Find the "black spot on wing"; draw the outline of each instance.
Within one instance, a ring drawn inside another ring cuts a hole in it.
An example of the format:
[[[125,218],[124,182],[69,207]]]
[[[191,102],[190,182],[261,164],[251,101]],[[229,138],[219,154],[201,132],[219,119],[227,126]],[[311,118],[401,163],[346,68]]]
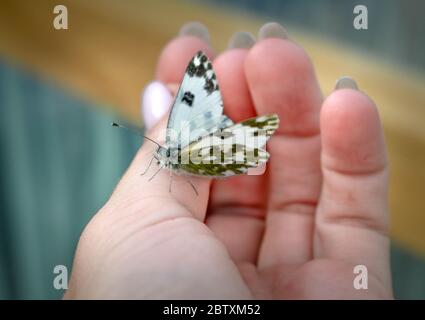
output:
[[[211,63],[203,52],[199,51],[192,59],[189,63],[185,73],[191,77],[196,77],[203,78],[205,81],[203,88],[208,94],[208,95],[219,89],[215,74],[214,74]]]
[[[184,92],[183,96],[181,100],[181,101],[185,103],[190,107],[193,105],[194,97],[195,97],[194,94],[189,91],[185,91],[187,92]]]
[[[196,71],[196,66],[193,61],[194,60],[191,60],[187,68],[186,73],[191,77],[193,77],[195,75]]]
[[[205,74],[207,70],[205,67],[204,63],[200,63],[202,64],[199,64],[199,66],[197,66],[195,74],[197,77],[201,77],[205,76]]]
[[[210,94],[216,90],[216,87],[211,79],[206,79],[205,86],[204,84],[204,89]]]

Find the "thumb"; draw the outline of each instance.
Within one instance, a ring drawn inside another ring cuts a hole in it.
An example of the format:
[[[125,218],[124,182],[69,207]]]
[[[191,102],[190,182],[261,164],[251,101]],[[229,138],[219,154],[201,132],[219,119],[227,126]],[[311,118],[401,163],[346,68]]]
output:
[[[155,219],[174,218],[178,216],[192,216],[204,222],[209,195],[210,179],[179,174],[167,168],[161,168],[154,156],[158,148],[156,144],[145,139],[144,143],[137,153],[134,159],[118,185],[109,202],[124,204],[128,209],[135,210],[139,213],[150,215]],[[142,94],[141,101],[141,107],[146,129],[145,136],[163,145],[165,140],[166,125],[169,111],[172,101],[172,95],[167,87],[162,83],[155,81],[147,86]]]

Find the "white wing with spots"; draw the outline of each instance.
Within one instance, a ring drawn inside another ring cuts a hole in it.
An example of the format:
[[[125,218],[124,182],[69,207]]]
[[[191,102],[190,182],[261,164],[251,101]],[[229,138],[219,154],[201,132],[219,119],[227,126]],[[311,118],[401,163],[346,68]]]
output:
[[[211,63],[204,53],[198,52],[192,59],[189,64],[184,75],[181,85],[176,95],[167,126],[166,145],[170,148],[183,148],[192,142],[215,131],[225,123],[229,123],[227,117],[223,118],[223,105],[221,96],[214,71]]]

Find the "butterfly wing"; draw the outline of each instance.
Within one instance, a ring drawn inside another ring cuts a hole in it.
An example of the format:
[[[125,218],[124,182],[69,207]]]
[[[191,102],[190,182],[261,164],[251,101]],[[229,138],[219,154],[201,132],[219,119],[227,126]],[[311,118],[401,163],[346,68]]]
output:
[[[247,173],[249,168],[257,167],[261,164],[267,162],[269,155],[266,151],[262,149],[267,141],[279,126],[279,117],[275,114],[271,114],[249,119],[237,124],[234,124],[221,130],[217,130],[211,134],[191,144],[182,150],[180,159],[181,161],[180,169],[189,174],[216,177],[223,177]]]
[[[265,145],[267,141],[276,130],[279,125],[279,118],[277,114],[270,114],[268,115],[264,115],[248,119],[242,122],[232,125],[221,130],[221,134],[226,138],[227,136],[231,138],[223,141],[227,144],[232,143],[240,144],[244,144],[248,149],[261,148]]]
[[[222,100],[215,74],[212,68],[212,64],[204,53],[200,51],[191,59],[185,73],[179,89],[176,95],[167,126],[166,142],[167,146],[177,148],[183,148],[193,141],[195,141],[201,137],[217,130],[223,121],[223,105]]]
[[[225,177],[248,173],[248,169],[257,167],[261,164],[267,162],[269,155],[265,150],[260,149],[256,149],[257,153],[257,156],[248,161],[247,158],[241,162],[236,162],[236,159],[240,159],[240,155],[245,157],[245,154],[254,153],[254,149],[249,150],[242,145],[239,149],[237,156],[231,157],[224,157],[224,160],[229,162],[227,163],[204,163],[196,164],[191,162],[181,165],[179,170],[187,174],[198,176],[215,177]]]

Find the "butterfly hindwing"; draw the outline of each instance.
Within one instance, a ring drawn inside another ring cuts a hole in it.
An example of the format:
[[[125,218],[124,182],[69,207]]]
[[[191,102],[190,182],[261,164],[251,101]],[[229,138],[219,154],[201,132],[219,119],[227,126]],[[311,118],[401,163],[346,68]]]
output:
[[[230,133],[236,143],[243,143],[248,148],[262,148],[270,137],[275,131],[279,125],[279,117],[275,114],[268,115],[264,115],[248,119],[239,123],[230,126],[222,129],[222,135],[229,135]]]
[[[206,151],[204,155],[200,155],[200,161],[194,162],[190,161],[186,164],[181,164],[180,169],[189,174],[194,175],[216,177],[225,177],[247,173],[248,169],[257,167],[261,164],[267,162],[269,155],[264,149],[248,149],[243,145],[235,145],[234,148],[238,150],[232,155],[229,154],[219,147],[214,150],[211,155],[208,153],[212,150],[209,148],[205,148],[201,150],[192,150],[196,153]],[[214,154],[218,155],[220,156],[215,156]]]
[[[180,169],[190,174],[220,177],[228,176],[246,173],[249,168],[257,167],[268,160],[269,155],[263,148],[266,142],[279,126],[279,119],[276,114],[272,114],[249,119],[222,129],[219,129],[209,135],[202,137],[199,141],[193,142],[181,151],[181,159],[186,160],[181,162]]]

